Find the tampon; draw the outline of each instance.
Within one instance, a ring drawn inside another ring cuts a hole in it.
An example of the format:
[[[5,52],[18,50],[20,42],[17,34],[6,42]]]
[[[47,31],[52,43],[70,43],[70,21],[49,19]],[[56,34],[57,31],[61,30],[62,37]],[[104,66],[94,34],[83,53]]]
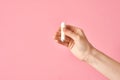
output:
[[[65,27],[65,23],[63,21],[61,24],[61,41],[63,42],[65,39],[65,34],[63,30]]]

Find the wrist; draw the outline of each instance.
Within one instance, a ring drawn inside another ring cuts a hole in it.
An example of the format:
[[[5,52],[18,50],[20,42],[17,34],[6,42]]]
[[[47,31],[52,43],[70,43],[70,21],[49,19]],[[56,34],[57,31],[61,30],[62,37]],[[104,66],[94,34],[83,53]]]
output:
[[[89,54],[85,57],[84,61],[88,63],[92,63],[93,62],[95,57],[97,56],[99,51],[95,48],[93,47],[91,47],[88,52],[87,54]]]

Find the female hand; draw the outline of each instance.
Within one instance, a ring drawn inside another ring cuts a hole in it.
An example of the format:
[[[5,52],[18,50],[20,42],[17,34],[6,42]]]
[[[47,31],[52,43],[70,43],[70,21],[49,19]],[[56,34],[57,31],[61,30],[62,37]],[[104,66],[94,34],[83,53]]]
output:
[[[63,45],[69,48],[70,50],[73,54],[75,56],[79,59],[82,60],[86,60],[90,54],[93,48],[93,47],[89,42],[86,37],[82,29],[69,25],[66,25],[65,29],[64,27],[65,38],[66,39],[62,42],[60,38],[61,38],[61,31],[59,27],[59,30],[56,32],[55,39],[58,43]]]
[[[86,37],[82,29],[69,25],[66,25],[65,29],[64,27],[65,39],[63,43],[60,38],[61,34],[60,31],[61,33],[60,28],[57,32],[55,36],[55,40],[59,43],[69,48],[70,50],[73,54],[73,55],[77,57],[78,59],[83,60],[89,64],[105,76],[109,79],[112,80],[120,80],[120,63],[118,62],[106,55],[102,52],[93,47],[89,42]]]

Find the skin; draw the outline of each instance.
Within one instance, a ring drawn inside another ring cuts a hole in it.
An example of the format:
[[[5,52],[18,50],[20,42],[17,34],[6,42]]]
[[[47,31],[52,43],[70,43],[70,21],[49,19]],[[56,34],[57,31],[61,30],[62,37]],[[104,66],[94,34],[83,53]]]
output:
[[[81,60],[89,64],[90,65],[106,77],[110,80],[120,80],[120,63],[114,60],[108,56],[104,54],[104,53],[100,51],[90,44],[90,43],[86,37],[85,34],[82,29],[69,25],[66,25],[65,29],[64,27],[65,39],[63,43],[60,38],[61,34],[60,27],[59,29],[56,33],[55,38],[56,41],[60,44],[65,46],[70,50],[72,54],[80,60]]]

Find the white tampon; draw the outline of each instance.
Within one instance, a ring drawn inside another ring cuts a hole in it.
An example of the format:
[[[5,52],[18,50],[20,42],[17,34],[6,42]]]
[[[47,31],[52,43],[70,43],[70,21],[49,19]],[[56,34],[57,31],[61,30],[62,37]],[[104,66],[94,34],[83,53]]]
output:
[[[61,41],[63,42],[65,39],[65,34],[63,30],[65,27],[65,23],[63,21],[61,24]]]

